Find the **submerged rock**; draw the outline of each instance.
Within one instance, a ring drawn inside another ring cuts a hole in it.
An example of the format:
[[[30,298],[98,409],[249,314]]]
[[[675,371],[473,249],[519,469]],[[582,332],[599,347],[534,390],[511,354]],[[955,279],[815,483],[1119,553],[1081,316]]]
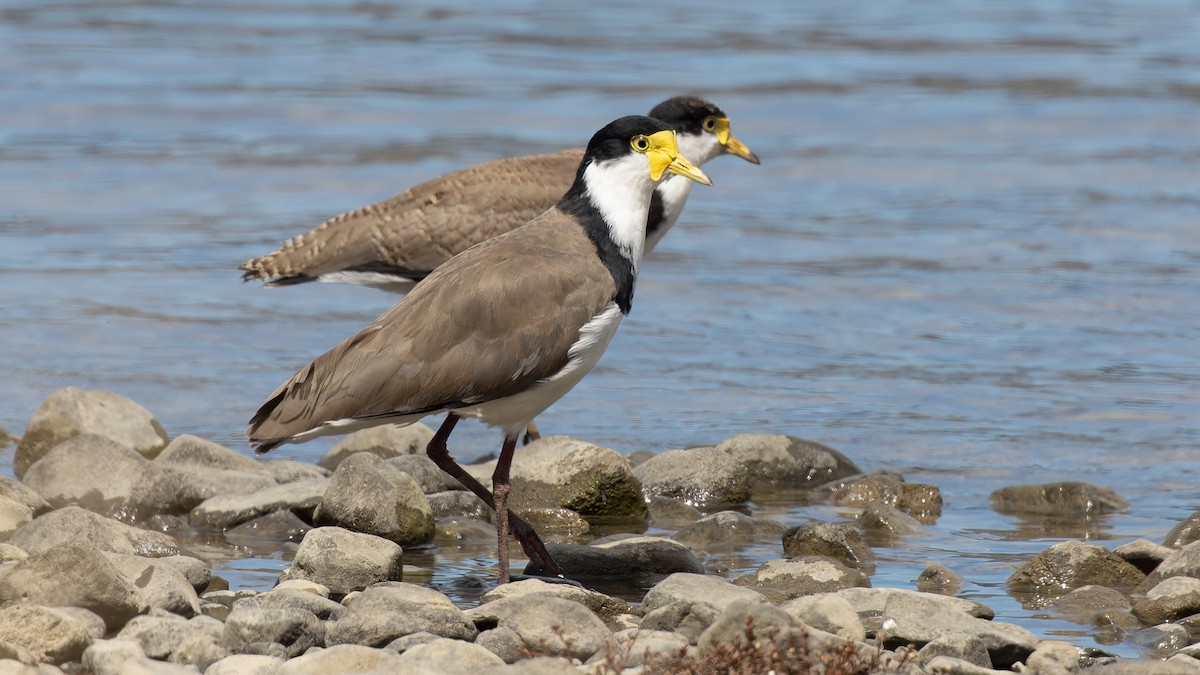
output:
[[[784,534],[786,526],[775,521],[751,517],[735,511],[722,511],[704,517],[679,530],[672,538],[701,551],[732,551],[754,542],[771,541]]]
[[[73,387],[55,389],[42,403],[27,426],[25,434],[18,445],[13,461],[13,471],[18,478],[23,478],[27,469],[55,446],[75,436],[90,433],[105,437],[132,449],[148,459],[155,457],[167,444],[167,434],[161,425],[147,409],[129,399],[111,392],[100,390],[84,390]]]
[[[1164,540],[1164,545],[1170,548],[1179,548],[1196,541],[1200,540],[1200,510],[1192,514],[1186,519],[1175,526],[1169,531]]]
[[[822,488],[822,492],[828,493],[829,502],[836,505],[864,507],[872,503],[878,503],[910,514],[923,524],[933,524],[941,514],[942,498],[939,490],[933,485],[906,482],[899,474],[883,471],[837,480]]]
[[[703,573],[704,569],[699,559],[684,545],[668,539],[657,537],[629,537],[605,543],[595,543],[586,546],[567,544],[560,545],[548,544],[547,550],[569,579],[655,579],[677,572]],[[538,561],[530,561],[524,574],[546,576],[548,572]]]
[[[788,529],[782,536],[783,553],[790,558],[805,556],[822,556],[830,558],[850,567],[860,569],[869,574],[874,571],[875,555],[854,528],[846,524],[818,522],[814,521]]]
[[[1126,511],[1130,503],[1113,490],[1084,482],[1068,481],[1064,482],[1012,486],[995,490],[989,498],[992,508],[998,512],[1011,515],[1030,515],[1075,516],[1081,517]]]
[[[938,563],[933,563],[919,574],[916,582],[917,590],[926,593],[934,593],[955,596],[961,589],[963,585],[962,578],[952,570]]]
[[[747,501],[750,495],[750,473],[747,466],[728,453],[718,452],[712,447],[695,447],[663,452],[637,466],[634,472],[642,485],[645,497],[659,496],[678,499],[690,505],[724,506],[741,504]]]
[[[1038,608],[1045,607],[1068,590],[1091,584],[1121,589],[1134,587],[1144,578],[1143,574],[1135,567],[1107,549],[1080,541],[1073,540],[1059,543],[1044,550],[1013,573],[1007,581],[1008,591],[1028,608]]]

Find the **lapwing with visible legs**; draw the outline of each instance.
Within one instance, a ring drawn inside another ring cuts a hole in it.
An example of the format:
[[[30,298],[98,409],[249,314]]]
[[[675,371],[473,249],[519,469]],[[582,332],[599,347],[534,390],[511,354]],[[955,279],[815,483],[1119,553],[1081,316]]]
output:
[[[480,242],[514,229],[553,206],[571,185],[585,150],[578,148],[553,153],[503,159],[458,170],[424,182],[395,197],[338,216],[284,243],[277,251],[242,263],[243,279],[275,287],[315,281],[356,283],[402,294],[451,257]],[[730,120],[721,108],[703,98],[677,95],[655,106],[648,115],[664,122],[676,131],[680,153],[698,167],[718,156],[729,153],[758,165],[760,158],[732,134]],[[667,178],[656,187],[648,213],[645,252],[651,251],[679,219],[691,190],[692,180]],[[532,421],[525,442],[540,437]]]
[[[595,366],[630,307],[646,240],[646,229],[655,187],[669,174],[711,185],[702,171],[680,154],[675,132],[668,124],[650,117],[630,116],[611,122],[592,137],[578,165],[574,181],[553,207],[520,227],[473,246],[437,267],[404,298],[363,330],[312,361],[270,395],[251,420],[246,435],[260,454],[285,443],[296,443],[382,424],[407,424],[444,411],[448,415],[427,447],[429,457],[496,510],[500,583],[509,579],[508,536],[510,529],[527,555],[553,574],[563,574],[530,524],[507,509],[510,469],[518,438],[532,419],[564,395]],[[451,458],[447,441],[459,419],[473,417],[504,432],[490,492]]]

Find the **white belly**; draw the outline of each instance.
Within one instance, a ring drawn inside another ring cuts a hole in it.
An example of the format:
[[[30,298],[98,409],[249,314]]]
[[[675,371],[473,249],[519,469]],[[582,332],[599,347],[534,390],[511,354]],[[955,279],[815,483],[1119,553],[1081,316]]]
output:
[[[573,388],[596,364],[605,351],[623,318],[615,301],[581,328],[579,340],[569,349],[569,361],[564,368],[552,376],[517,394],[470,407],[455,409],[455,413],[462,416],[474,416],[490,426],[500,427],[507,436],[516,436],[523,433],[529,422]]]

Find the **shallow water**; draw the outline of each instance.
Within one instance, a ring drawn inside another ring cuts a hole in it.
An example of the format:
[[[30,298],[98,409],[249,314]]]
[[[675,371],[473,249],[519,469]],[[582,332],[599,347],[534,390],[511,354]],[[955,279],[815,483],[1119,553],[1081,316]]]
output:
[[[662,3],[583,8],[502,0],[496,3],[188,2],[6,2],[0,10],[0,425],[18,435],[44,396],[61,385],[115,390],[151,408],[172,435],[194,433],[240,449],[245,421],[266,395],[303,363],[361,327],[392,303],[382,292],[326,284],[269,291],[240,283],[236,265],[335,214],[383,198],[440,172],[493,158],[580,145],[601,124],[683,91],[706,95],[731,113],[736,134],[763,157],[762,167],[723,157],[704,167],[717,186],[696,189],[680,224],[645,264],[632,313],[596,372],[538,421],[547,432],[568,434],[629,453],[711,443],[748,430],[796,434],[835,446],[866,469],[889,468],[940,487],[947,503],[936,527],[880,553],[874,584],[909,587],[928,562],[941,561],[967,579],[965,593],[1038,634],[1094,644],[1086,628],[1039,617],[1004,594],[1004,579],[1031,554],[1060,539],[1086,535],[1111,547],[1142,536],[1156,541],[1200,504],[1197,225],[1200,215],[1200,41],[1196,2],[900,2],[877,6],[838,2]],[[990,511],[986,495],[1004,484],[1082,479],[1117,489],[1134,507],[1074,534],[1046,530]],[[237,586],[267,587],[287,553],[249,551],[217,568]],[[434,583],[492,573],[490,549],[441,554]],[[494,433],[464,425],[455,452],[470,459],[499,445]],[[785,523],[850,515],[832,508],[770,508]],[[780,552],[766,545],[742,552],[732,571],[749,570]],[[318,442],[279,449],[278,456],[314,461],[330,446]]]

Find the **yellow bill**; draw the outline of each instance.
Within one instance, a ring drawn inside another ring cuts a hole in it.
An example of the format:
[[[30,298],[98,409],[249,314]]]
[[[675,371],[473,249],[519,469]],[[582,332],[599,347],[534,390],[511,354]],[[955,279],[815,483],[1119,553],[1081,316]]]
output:
[[[714,132],[717,136],[719,143],[730,153],[756,164],[760,163],[758,156],[739,140],[732,135],[730,122],[729,118],[716,118]]]
[[[680,175],[705,185],[712,185],[711,181],[701,170],[679,154],[674,130],[664,130],[650,135],[646,137],[650,144],[650,148],[645,151],[649,161],[652,179],[656,181],[660,180],[665,172]]]

